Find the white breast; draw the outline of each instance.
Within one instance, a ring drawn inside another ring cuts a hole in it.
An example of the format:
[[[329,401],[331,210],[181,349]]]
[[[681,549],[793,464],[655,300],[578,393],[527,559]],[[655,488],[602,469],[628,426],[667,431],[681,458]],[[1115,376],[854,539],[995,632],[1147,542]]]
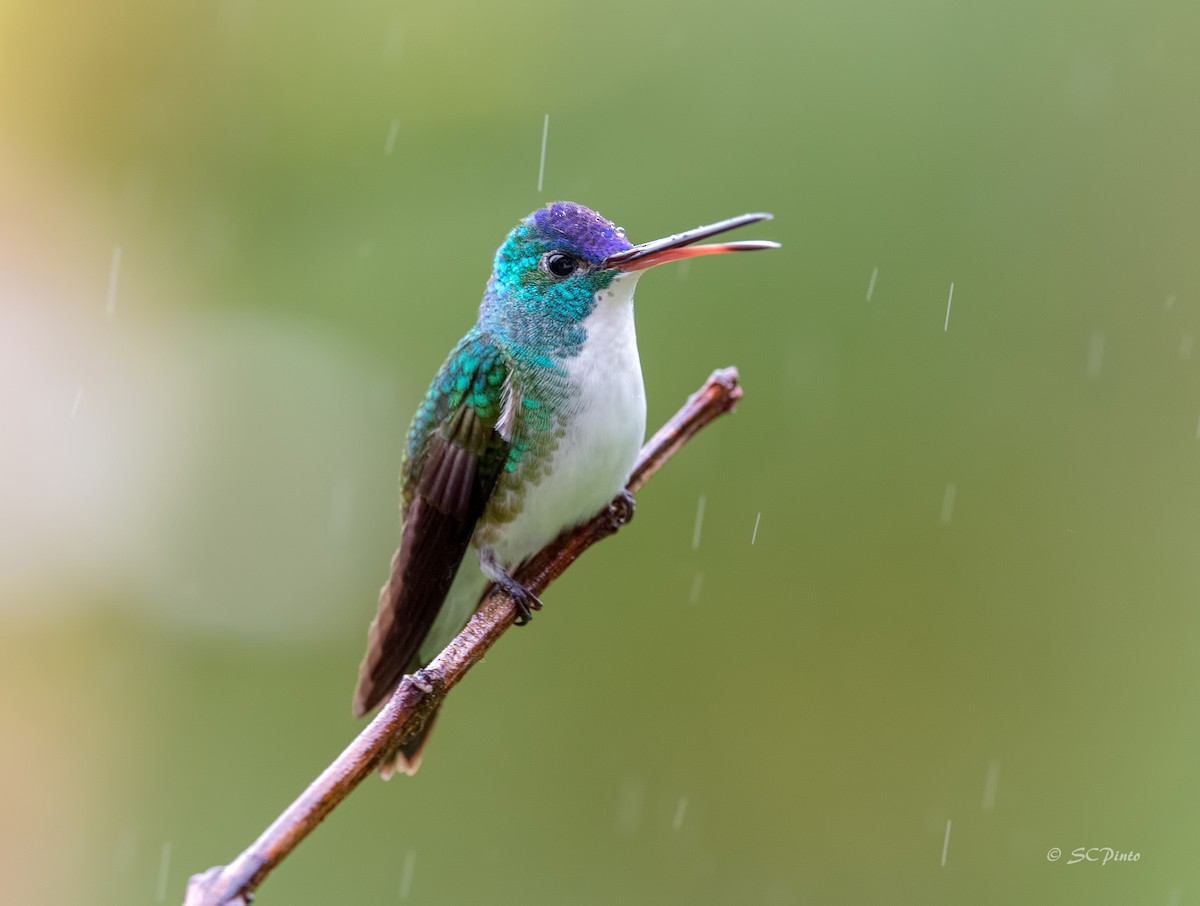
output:
[[[576,404],[563,414],[565,432],[553,454],[549,472],[529,493],[521,513],[504,529],[495,546],[502,562],[514,565],[539,549],[564,530],[594,515],[624,487],[645,436],[646,403],[633,317],[633,292],[638,274],[620,275],[600,297],[595,308],[583,324],[587,337],[579,354],[565,361]]]
[[[624,487],[645,436],[646,404],[634,325],[632,299],[638,273],[616,278],[583,325],[588,335],[579,355],[565,361],[575,405],[562,413],[565,431],[551,457],[551,469],[534,487],[527,489],[523,507],[515,518],[498,526],[491,541],[502,564],[512,569],[562,532],[596,514]],[[425,663],[434,657],[469,618],[487,584],[474,554],[467,555],[419,655]]]

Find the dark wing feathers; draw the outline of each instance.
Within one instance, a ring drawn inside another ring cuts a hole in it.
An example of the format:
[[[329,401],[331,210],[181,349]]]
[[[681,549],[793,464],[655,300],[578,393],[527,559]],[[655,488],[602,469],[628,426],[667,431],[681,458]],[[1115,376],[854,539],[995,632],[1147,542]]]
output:
[[[456,424],[460,430],[450,432],[454,440],[446,441],[437,433],[432,437],[428,454],[429,460],[423,471],[418,494],[441,512],[461,520],[468,519],[471,500],[480,457],[486,454],[486,449],[466,445],[472,438],[461,436],[461,424]],[[455,417],[455,423],[462,423],[467,418],[462,413],[471,411],[464,406]]]
[[[362,716],[379,704],[392,690],[407,670],[423,639],[428,632],[447,593],[470,540],[471,527],[442,513],[419,497],[410,508],[410,524],[414,528],[403,533],[401,545],[393,557],[391,577],[381,591],[379,611],[369,630],[367,652],[362,663],[354,704],[355,716]]]
[[[499,402],[481,396],[463,399],[431,430],[410,467],[413,493],[406,510],[400,547],[393,558],[390,578],[381,590],[377,614],[369,630],[367,651],[362,662],[354,704],[354,714],[361,716],[380,704],[412,666],[422,643],[433,624],[452,583],[509,449],[496,430]],[[473,375],[473,385],[485,388],[499,386],[484,373]],[[504,364],[494,357],[478,367],[502,368]]]

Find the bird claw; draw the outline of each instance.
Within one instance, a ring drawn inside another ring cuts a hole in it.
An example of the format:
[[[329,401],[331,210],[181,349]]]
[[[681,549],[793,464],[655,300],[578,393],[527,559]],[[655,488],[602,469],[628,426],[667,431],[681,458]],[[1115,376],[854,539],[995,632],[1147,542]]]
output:
[[[515,588],[505,589],[511,595],[516,613],[514,620],[514,626],[525,626],[531,621],[533,611],[542,609],[542,603],[537,596],[514,581]]]
[[[542,609],[542,603],[537,596],[509,574],[498,561],[493,550],[489,548],[480,552],[480,566],[485,576],[493,582],[495,586],[507,594],[512,601],[515,613],[514,624],[522,627],[531,621],[532,611]]]

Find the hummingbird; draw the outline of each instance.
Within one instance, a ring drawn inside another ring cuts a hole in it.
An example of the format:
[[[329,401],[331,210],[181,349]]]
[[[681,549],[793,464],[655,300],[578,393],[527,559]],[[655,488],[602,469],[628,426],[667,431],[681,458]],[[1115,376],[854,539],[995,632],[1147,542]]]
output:
[[[775,242],[741,241],[694,245],[700,240],[772,217],[764,213],[746,214],[639,245],[630,244],[623,229],[583,205],[560,200],[532,213],[513,229],[496,252],[476,323],[454,347],[434,378],[410,425],[402,463],[402,535],[372,621],[353,705],[355,716],[364,716],[391,695],[404,675],[429,663],[462,628],[492,584],[507,592],[515,604],[517,625],[526,624],[542,602],[512,577],[519,566],[561,533],[592,517],[624,489],[642,444],[646,425],[646,400],[634,325],[633,293],[640,275],[658,264],[707,255],[779,247]],[[416,773],[433,720],[433,715],[380,772]]]

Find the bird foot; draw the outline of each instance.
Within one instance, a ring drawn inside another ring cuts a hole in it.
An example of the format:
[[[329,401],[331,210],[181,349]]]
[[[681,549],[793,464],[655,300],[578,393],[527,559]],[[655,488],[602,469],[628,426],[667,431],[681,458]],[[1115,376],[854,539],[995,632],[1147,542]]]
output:
[[[532,611],[542,610],[543,605],[538,597],[510,576],[507,583],[498,583],[512,599],[516,613],[514,621],[514,626],[525,626],[532,620]]]
[[[524,626],[531,621],[533,611],[542,609],[542,603],[536,595],[515,579],[502,567],[491,551],[487,550],[480,554],[480,566],[486,577],[507,594],[512,600],[516,614],[513,625]]]
[[[530,593],[526,599],[518,598],[514,598],[514,604],[517,614],[513,624],[516,626],[523,626],[528,624],[532,618],[532,611],[542,609],[542,602],[535,596]]]

